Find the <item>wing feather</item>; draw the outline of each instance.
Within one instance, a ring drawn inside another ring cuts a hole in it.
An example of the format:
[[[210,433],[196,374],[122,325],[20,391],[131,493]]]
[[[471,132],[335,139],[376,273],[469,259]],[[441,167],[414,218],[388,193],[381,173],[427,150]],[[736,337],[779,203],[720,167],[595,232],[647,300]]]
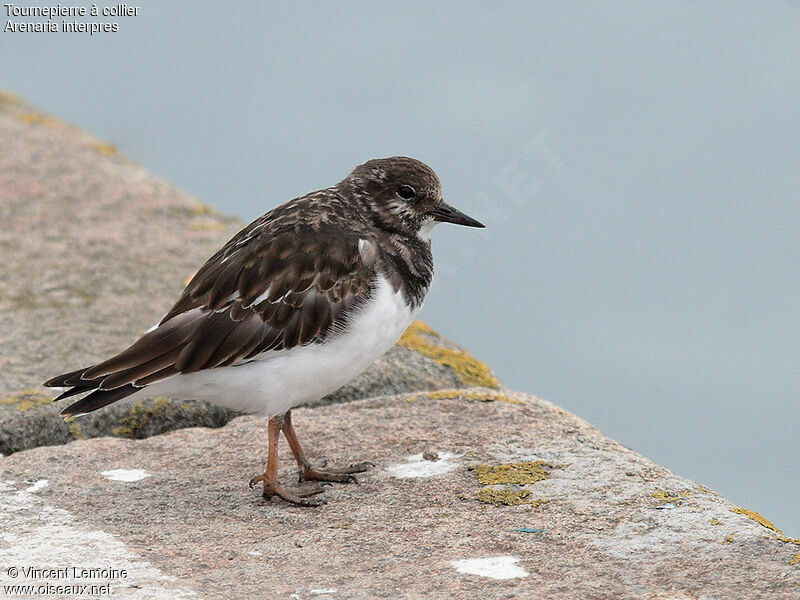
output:
[[[61,414],[80,414],[99,408],[133,393],[138,389],[179,373],[191,373],[206,369],[239,364],[269,352],[325,341],[326,337],[344,326],[355,308],[371,296],[376,273],[375,252],[367,262],[360,251],[359,238],[343,227],[294,227],[284,230],[266,227],[264,221],[256,221],[231,240],[204,265],[192,279],[172,308],[157,326],[119,354],[98,364],[53,378],[44,385],[70,388],[58,398],[92,392],[65,410]]]

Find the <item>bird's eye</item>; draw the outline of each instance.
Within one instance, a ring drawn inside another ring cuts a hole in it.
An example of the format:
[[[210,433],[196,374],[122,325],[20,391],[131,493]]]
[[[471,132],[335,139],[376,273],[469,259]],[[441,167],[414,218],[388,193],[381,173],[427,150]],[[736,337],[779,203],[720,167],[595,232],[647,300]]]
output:
[[[397,191],[398,196],[399,196],[405,200],[410,200],[414,198],[416,194],[415,190],[411,186],[407,185],[401,185]]]

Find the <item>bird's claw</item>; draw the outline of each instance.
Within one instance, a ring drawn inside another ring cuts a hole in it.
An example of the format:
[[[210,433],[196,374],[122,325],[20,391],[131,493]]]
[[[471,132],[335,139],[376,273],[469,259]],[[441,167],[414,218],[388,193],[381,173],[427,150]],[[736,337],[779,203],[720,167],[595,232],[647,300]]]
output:
[[[308,497],[317,495],[324,491],[324,484],[315,484],[304,486],[293,493],[288,491],[270,479],[264,474],[251,478],[249,482],[249,486],[252,490],[258,482],[263,482],[264,486],[262,493],[263,498],[279,497],[287,502],[300,506],[309,507],[319,506],[328,503],[325,498],[308,499]]]
[[[310,481],[318,481],[344,483],[358,483],[358,479],[353,474],[367,471],[371,467],[375,467],[374,463],[368,462],[352,463],[349,467],[325,469],[308,466],[300,470],[299,477],[299,482]]]

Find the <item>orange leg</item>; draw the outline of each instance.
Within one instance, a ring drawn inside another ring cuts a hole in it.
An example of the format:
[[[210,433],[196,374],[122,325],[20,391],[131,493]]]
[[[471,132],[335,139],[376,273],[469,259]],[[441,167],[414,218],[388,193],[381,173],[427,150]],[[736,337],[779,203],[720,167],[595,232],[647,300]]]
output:
[[[251,489],[259,482],[263,482],[263,496],[268,498],[276,496],[288,502],[303,506],[317,506],[324,503],[323,499],[308,500],[307,497],[320,493],[324,490],[319,486],[304,490],[296,494],[289,492],[278,484],[278,445],[281,430],[284,425],[284,415],[271,418],[268,425],[268,458],[266,471],[262,474],[252,478],[249,483]]]
[[[374,463],[364,462],[352,464],[348,467],[324,470],[313,467],[307,458],[292,424],[291,411],[287,411],[284,416],[283,432],[298,464],[300,472],[300,481],[324,481],[344,483],[358,482],[353,473],[365,472]]]

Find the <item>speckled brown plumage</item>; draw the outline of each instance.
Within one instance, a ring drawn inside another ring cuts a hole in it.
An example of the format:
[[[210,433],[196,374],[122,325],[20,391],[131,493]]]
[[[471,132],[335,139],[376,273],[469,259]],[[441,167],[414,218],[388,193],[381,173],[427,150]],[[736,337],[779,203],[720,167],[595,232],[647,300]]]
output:
[[[88,395],[61,412],[66,415],[85,413],[119,400],[148,385],[177,374],[242,364],[266,353],[322,342],[347,327],[348,317],[371,298],[377,274],[384,275],[410,306],[420,306],[432,279],[433,265],[429,239],[419,233],[426,223],[441,220],[476,226],[480,224],[443,203],[439,179],[429,167],[409,157],[369,160],[336,186],[307,194],[275,208],[244,228],[217,252],[198,271],[161,322],[123,352],[99,364],[53,378],[44,385],[69,388],[57,400],[90,391]]]

